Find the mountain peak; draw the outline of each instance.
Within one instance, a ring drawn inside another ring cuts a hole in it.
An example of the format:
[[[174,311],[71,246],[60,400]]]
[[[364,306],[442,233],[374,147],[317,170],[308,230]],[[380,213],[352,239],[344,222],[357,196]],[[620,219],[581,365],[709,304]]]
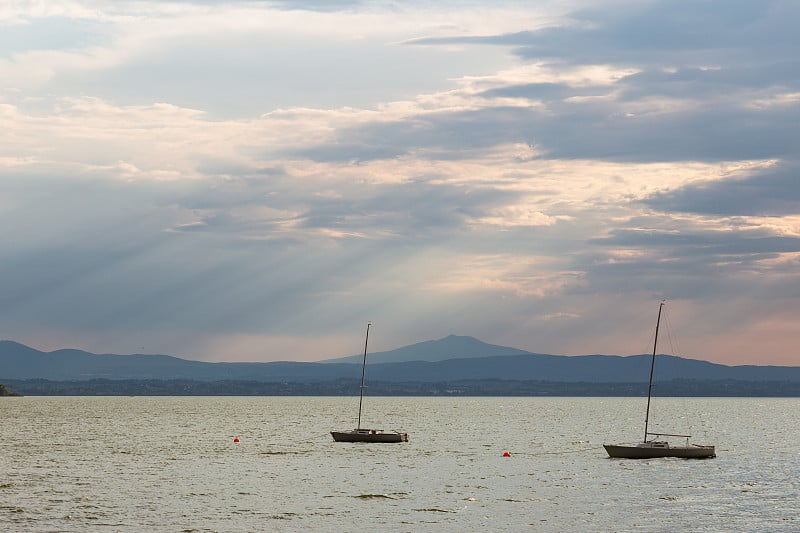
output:
[[[15,341],[9,340],[0,340],[0,350],[2,353],[25,354],[38,353],[42,353],[40,351]]]
[[[488,344],[474,337],[451,334],[441,339],[424,341],[389,351],[372,353],[368,355],[370,363],[395,363],[413,361],[421,361],[434,362],[453,359],[485,357],[529,354],[526,351],[508,347]],[[352,363],[361,362],[363,355],[351,356],[327,360],[323,362]]]

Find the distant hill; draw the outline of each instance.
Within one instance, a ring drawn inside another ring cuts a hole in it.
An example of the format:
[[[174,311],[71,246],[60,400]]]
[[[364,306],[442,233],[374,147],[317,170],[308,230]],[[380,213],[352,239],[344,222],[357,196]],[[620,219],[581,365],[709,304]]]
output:
[[[292,381],[313,381],[356,377],[360,375],[360,366],[345,364],[324,365],[319,363],[285,362],[257,363],[215,363],[189,360],[166,355],[135,355],[94,354],[80,350],[66,349],[49,352],[42,352],[12,341],[0,341],[0,379],[86,380],[93,379],[186,379],[206,381],[221,380]]]
[[[442,339],[426,341],[384,352],[368,353],[368,360],[369,364],[382,363],[394,363],[414,361],[421,361],[436,362],[451,359],[489,357],[530,354],[530,352],[513,348],[488,344],[469,336],[458,336],[452,334]],[[325,360],[324,363],[354,363],[361,364],[363,359],[363,351],[361,354]]]
[[[371,379],[394,382],[409,381],[436,382],[478,379],[533,380],[574,383],[578,382],[597,383],[635,383],[648,381],[651,355],[619,356],[598,355],[566,356],[535,354],[465,359],[452,359],[435,362],[416,362],[376,364],[366,369]],[[660,354],[656,363],[656,381],[668,381],[677,379],[704,380],[776,381],[800,382],[800,367],[754,366],[730,366]]]
[[[382,354],[389,360],[407,357],[444,357],[446,353],[458,354],[461,346],[467,356],[430,361],[418,360],[391,362],[379,362],[370,357],[367,369],[367,379],[371,381],[432,383],[465,380],[520,380],[574,383],[640,383],[648,380],[650,355],[624,356],[593,355],[567,356],[537,354],[482,343],[470,337],[450,336],[440,340],[417,344]],[[240,381],[305,383],[338,380],[357,380],[361,375],[361,359],[356,356],[355,362],[332,362],[316,363],[289,362],[251,363],[213,363],[188,360],[166,355],[99,355],[77,350],[62,350],[43,352],[12,341],[0,341],[0,381],[40,379],[59,381],[74,381],[104,379],[117,380],[157,380]],[[663,355],[657,358],[656,373],[658,382],[678,379],[701,380],[732,380],[756,382],[800,382],[800,367],[754,366],[728,366],[702,361]],[[480,356],[475,354],[488,350],[496,355]]]

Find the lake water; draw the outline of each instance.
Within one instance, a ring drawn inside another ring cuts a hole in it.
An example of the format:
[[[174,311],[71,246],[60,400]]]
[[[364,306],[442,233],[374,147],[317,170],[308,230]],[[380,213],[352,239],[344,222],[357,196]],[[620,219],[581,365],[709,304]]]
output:
[[[696,435],[692,442],[717,445],[717,458],[708,460],[611,460],[601,446],[605,442],[632,442],[641,438],[646,398],[365,398],[364,426],[408,431],[409,444],[334,444],[328,431],[354,428],[358,398],[318,397],[28,397],[0,399],[0,531],[356,531],[365,529],[407,531],[800,531],[800,399],[655,398],[651,429]]]

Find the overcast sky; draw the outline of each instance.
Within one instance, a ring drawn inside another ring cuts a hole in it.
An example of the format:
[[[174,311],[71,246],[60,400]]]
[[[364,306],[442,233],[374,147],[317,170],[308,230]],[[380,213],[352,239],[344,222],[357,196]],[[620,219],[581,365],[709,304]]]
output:
[[[793,0],[382,1],[14,0],[0,3],[0,336],[44,350],[72,347],[100,353],[161,353],[212,361],[316,360],[359,353],[367,320],[373,321],[370,349],[378,352],[455,333],[544,354],[635,354],[649,352],[659,300],[667,298],[672,344],[659,351],[722,363],[800,365],[800,41],[800,3]]]

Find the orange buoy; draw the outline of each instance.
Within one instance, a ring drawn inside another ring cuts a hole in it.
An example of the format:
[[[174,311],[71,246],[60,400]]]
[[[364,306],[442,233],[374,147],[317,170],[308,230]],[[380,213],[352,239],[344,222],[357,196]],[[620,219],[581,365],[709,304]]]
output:
[[[511,456],[510,452],[506,451],[503,453],[503,457],[509,457]]]
[[[233,440],[234,443],[239,443],[240,441],[238,437],[235,437]]]

